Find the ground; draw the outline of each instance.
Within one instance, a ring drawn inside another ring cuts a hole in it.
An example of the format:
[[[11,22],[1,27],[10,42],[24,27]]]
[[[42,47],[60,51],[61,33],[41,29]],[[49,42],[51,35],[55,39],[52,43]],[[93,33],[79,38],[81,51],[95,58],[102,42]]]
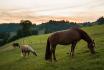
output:
[[[13,42],[5,45],[6,46],[1,47],[0,50],[0,70],[104,70],[104,25],[96,25],[94,26],[82,28],[83,29],[95,40],[96,46],[96,55],[91,55],[88,48],[87,47],[87,43],[82,40],[78,43],[75,49],[75,54],[74,58],[73,58],[67,54],[66,54],[70,48],[70,45],[64,46],[58,45],[56,49],[56,57],[58,61],[56,62],[51,62],[53,63],[46,62],[44,57],[45,53],[46,43],[47,38],[49,35],[50,34],[36,36],[32,36],[20,39],[14,42],[16,42],[18,42],[22,44],[28,44],[32,46],[37,52],[38,56],[35,56],[31,54],[29,57],[24,57],[26,58],[21,57],[20,53],[20,49],[18,48],[13,48],[11,45]]]

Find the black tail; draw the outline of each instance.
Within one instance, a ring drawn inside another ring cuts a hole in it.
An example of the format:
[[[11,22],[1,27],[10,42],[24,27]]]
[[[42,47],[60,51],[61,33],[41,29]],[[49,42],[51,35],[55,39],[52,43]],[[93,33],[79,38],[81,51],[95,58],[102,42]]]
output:
[[[51,55],[50,45],[49,38],[47,41],[46,51],[45,56],[45,60],[46,60],[50,59]]]

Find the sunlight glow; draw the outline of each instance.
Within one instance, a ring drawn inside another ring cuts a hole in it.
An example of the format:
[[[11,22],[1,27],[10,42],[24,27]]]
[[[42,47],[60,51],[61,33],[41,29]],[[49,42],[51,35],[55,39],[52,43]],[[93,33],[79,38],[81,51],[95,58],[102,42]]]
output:
[[[98,17],[103,16],[104,16],[104,0],[99,0],[101,1],[97,0],[0,0],[0,23],[5,22],[18,22],[22,19],[28,19],[34,22],[35,23],[40,23],[45,22],[51,19],[61,20],[63,19],[76,22],[95,21]]]

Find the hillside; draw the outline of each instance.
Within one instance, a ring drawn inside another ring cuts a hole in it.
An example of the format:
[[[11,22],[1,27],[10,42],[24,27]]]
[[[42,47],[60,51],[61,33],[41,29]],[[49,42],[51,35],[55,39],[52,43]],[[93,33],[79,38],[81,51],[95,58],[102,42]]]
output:
[[[25,43],[23,44],[29,44],[37,51],[38,55],[37,57],[31,54],[30,57],[28,57],[24,58],[20,56],[20,50],[17,48],[13,48],[11,45],[12,43],[7,44],[3,47],[0,48],[0,70],[104,70],[104,46],[103,48],[104,44],[104,25],[96,25],[94,26],[83,28],[95,41],[96,43],[96,53],[97,51],[96,55],[91,55],[89,51],[88,50],[88,49],[86,44],[87,43],[82,40],[77,44],[75,51],[75,56],[76,57],[72,58],[67,54],[66,54],[68,51],[70,47],[71,46],[57,46],[56,52],[56,56],[58,61],[59,62],[47,63],[44,58],[46,44],[46,40],[48,36],[48,35],[31,36],[29,37],[23,38],[16,41],[17,42],[21,43],[21,44]]]
[[[15,23],[10,23],[12,24],[0,24],[0,32],[14,32],[21,28],[21,26]]]

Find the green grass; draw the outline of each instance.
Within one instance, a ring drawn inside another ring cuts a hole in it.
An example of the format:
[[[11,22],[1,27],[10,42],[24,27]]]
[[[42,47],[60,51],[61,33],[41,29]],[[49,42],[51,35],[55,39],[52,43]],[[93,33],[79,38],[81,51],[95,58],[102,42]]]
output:
[[[96,55],[91,55],[87,47],[86,41],[85,43],[82,39],[77,45],[75,51],[75,56],[76,57],[72,58],[67,54],[66,54],[70,48],[70,45],[66,46],[62,46],[58,45],[56,51],[56,55],[58,62],[56,62],[50,63],[45,61],[44,56],[45,52],[46,42],[48,35],[31,36],[29,37],[23,38],[19,40],[15,41],[20,43],[23,44],[29,44],[37,51],[38,55],[37,57],[31,54],[30,57],[28,57],[24,58],[20,56],[20,50],[18,48],[14,48],[10,45],[13,43],[10,43],[6,45],[5,46],[0,48],[0,70],[104,70],[104,25],[95,25],[95,26],[83,28],[95,41],[96,43],[96,53],[97,51]]]

